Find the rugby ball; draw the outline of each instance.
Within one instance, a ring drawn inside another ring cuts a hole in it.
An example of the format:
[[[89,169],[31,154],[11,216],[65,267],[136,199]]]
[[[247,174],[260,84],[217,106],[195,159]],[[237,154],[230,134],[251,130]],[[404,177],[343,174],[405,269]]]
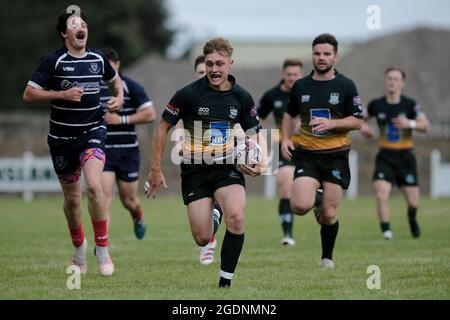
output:
[[[240,165],[244,164],[253,166],[261,162],[262,154],[261,149],[257,142],[247,137],[236,144],[235,148],[235,152],[234,156],[236,165]]]

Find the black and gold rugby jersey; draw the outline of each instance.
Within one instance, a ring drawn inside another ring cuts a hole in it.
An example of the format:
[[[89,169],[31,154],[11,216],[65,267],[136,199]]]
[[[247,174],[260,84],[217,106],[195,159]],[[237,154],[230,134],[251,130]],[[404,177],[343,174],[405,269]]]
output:
[[[312,152],[317,151],[321,152],[345,149],[350,147],[350,139],[347,131],[337,131],[333,130],[320,132],[316,131],[313,132],[309,121],[314,117],[322,117],[330,119],[341,119],[349,116],[353,116],[357,118],[362,118],[362,112],[361,99],[352,80],[344,76],[336,71],[335,78],[327,81],[320,81],[312,79],[313,71],[310,75],[296,81],[292,89],[289,103],[286,112],[293,117],[300,115],[301,121],[301,126],[299,144],[301,148]]]
[[[235,78],[229,74],[228,80],[234,85],[230,90],[222,91],[215,90],[209,86],[208,78],[204,77],[184,87],[173,96],[162,115],[163,119],[174,126],[182,118],[185,130],[185,142],[183,153],[185,159],[190,155],[195,164],[200,164],[208,161],[198,161],[209,159],[225,159],[231,155],[234,147],[234,126],[239,123],[244,131],[251,129],[259,130],[260,126],[256,107],[252,97],[247,91],[237,84]]]
[[[379,143],[379,148],[390,149],[409,149],[413,148],[412,129],[399,129],[394,126],[391,119],[398,117],[405,117],[412,120],[422,113],[420,105],[418,104],[412,99],[402,95],[399,104],[389,104],[387,101],[385,96],[373,100],[368,104],[367,112],[369,117],[376,117],[380,132]]]

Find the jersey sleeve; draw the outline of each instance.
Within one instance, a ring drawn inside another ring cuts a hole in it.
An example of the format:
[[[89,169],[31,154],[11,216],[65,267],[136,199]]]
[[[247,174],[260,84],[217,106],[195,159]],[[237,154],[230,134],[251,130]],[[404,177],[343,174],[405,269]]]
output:
[[[103,77],[102,79],[106,82],[111,83],[118,75],[109,62],[109,61],[102,53],[102,57],[104,62],[104,72]]]
[[[300,111],[300,106],[297,91],[298,91],[297,86],[297,81],[292,88],[290,95],[289,102],[287,106],[286,113],[288,113],[290,116],[295,117],[299,115]]]
[[[45,88],[52,77],[54,73],[54,63],[53,59],[49,56],[46,56],[41,58],[37,68],[36,69],[31,78],[28,82],[28,85],[38,89],[43,89]]]
[[[272,110],[273,106],[270,104],[267,93],[265,93],[261,99],[260,101],[260,105],[257,110],[258,114],[260,118],[264,119],[269,115]]]
[[[153,106],[153,102],[150,99],[145,91],[145,90],[140,84],[135,81],[129,81],[128,83],[129,93],[134,106],[135,105],[137,109],[141,109],[146,108]]]
[[[370,101],[368,105],[364,110],[364,111],[363,115],[365,119],[371,118],[371,117],[375,116],[374,111],[374,100]]]
[[[248,92],[244,92],[242,102],[243,100],[243,108],[239,118],[239,122],[243,130],[246,131],[250,129],[257,131],[261,128],[258,115],[258,112],[252,97]]]
[[[173,125],[174,125],[181,119],[182,119],[187,110],[192,107],[192,102],[189,94],[183,89],[176,92],[175,94],[171,99],[163,112],[162,117],[163,119]]]
[[[355,84],[351,81],[349,81],[348,91],[346,99],[344,109],[345,107],[345,116],[353,116],[359,119],[362,119],[363,117],[362,101],[361,98],[358,93]]]
[[[415,118],[423,113],[421,105],[416,102],[417,101],[412,100],[411,117],[411,119],[415,119]]]

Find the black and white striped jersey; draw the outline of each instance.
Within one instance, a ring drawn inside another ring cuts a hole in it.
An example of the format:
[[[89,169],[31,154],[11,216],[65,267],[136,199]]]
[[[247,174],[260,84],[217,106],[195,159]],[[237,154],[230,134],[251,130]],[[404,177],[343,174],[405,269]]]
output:
[[[106,130],[103,117],[104,113],[100,103],[100,84],[101,80],[111,83],[118,76],[108,61],[101,52],[91,49],[87,49],[84,57],[75,57],[70,54],[67,49],[63,47],[52,52],[41,59],[37,68],[28,84],[36,88],[57,91],[65,90],[75,87],[82,87],[84,91],[81,102],[73,102],[60,100],[51,102],[50,128],[49,131],[49,145],[60,144],[79,138],[87,132],[101,128]]]
[[[121,116],[129,116],[139,111],[139,110],[153,106],[153,102],[149,98],[146,93],[144,88],[137,82],[127,77],[120,74],[122,80],[124,91],[124,104],[122,109],[117,113]],[[107,134],[106,147],[107,149],[126,148],[138,147],[138,141],[135,129],[135,125],[127,124],[121,124],[119,125],[107,125]],[[102,83],[101,86],[100,99],[103,107],[105,110],[107,101],[111,99],[112,95],[106,83]]]

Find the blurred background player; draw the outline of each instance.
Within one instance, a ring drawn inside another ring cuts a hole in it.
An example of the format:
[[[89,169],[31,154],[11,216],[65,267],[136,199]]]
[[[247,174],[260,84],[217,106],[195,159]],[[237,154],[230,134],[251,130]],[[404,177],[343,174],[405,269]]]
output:
[[[230,287],[244,242],[244,211],[246,199],[244,173],[253,176],[261,175],[262,165],[253,166],[242,164],[239,171],[234,163],[234,125],[240,122],[242,129],[252,134],[265,152],[265,141],[259,132],[260,126],[254,101],[249,93],[236,83],[236,79],[230,73],[233,63],[232,57],[233,47],[225,38],[216,38],[207,42],[203,49],[206,67],[206,76],[177,91],[168,104],[155,131],[152,149],[152,160],[151,171],[147,183],[148,188],[146,192],[148,197],[154,197],[161,186],[167,187],[161,165],[161,160],[169,130],[182,119],[190,138],[184,145],[181,173],[183,199],[186,206],[192,235],[197,245],[204,246],[211,240],[213,229],[211,215],[215,199],[223,210],[227,230],[222,244],[219,286],[225,288]],[[201,132],[196,128],[201,123]],[[204,139],[207,131],[208,139]]]
[[[211,265],[214,261],[214,255],[217,244],[216,233],[221,222],[222,218],[222,211],[218,203],[214,200],[213,217],[213,235],[211,239],[208,244],[200,248],[199,260],[200,264],[205,265]],[[203,78],[206,74],[206,70],[205,59],[204,55],[198,55],[194,61],[194,75],[196,80]],[[179,120],[176,126],[176,131],[174,132],[174,136],[173,140],[175,140],[177,149],[179,154],[182,154],[184,139],[184,129],[183,120]]]
[[[135,236],[139,239],[144,238],[147,227],[145,223],[138,195],[138,185],[140,162],[140,154],[137,134],[135,130],[135,125],[151,123],[155,118],[155,110],[152,102],[147,95],[144,88],[137,82],[125,76],[120,73],[120,59],[117,51],[111,48],[104,48],[103,52],[116,72],[120,75],[123,85],[124,105],[119,111],[113,112],[106,111],[105,116],[107,127],[106,152],[106,160],[102,179],[103,189],[105,197],[106,206],[110,208],[114,186],[117,182],[118,191],[122,204],[130,213],[133,223]],[[112,94],[107,86],[103,85],[101,88],[101,101],[106,102],[111,98]]]
[[[293,158],[296,164],[291,194],[291,206],[295,214],[304,215],[310,211],[314,206],[318,206],[316,217],[321,226],[322,257],[318,267],[327,268],[335,268],[332,255],[339,228],[339,224],[337,216],[339,204],[342,198],[344,190],[348,188],[350,181],[350,173],[348,157],[350,148],[350,139],[348,134],[349,130],[360,130],[362,121],[362,112],[361,101],[353,81],[335,70],[334,65],[338,57],[338,42],[332,34],[321,34],[314,39],[312,45],[312,60],[314,68],[310,75],[299,80],[294,84],[288,107],[283,117],[282,128],[283,135],[282,148],[283,156],[288,159]],[[294,146],[291,137],[292,126],[294,119],[299,114],[301,118],[300,145],[293,155]],[[317,190],[323,186],[323,197],[321,204],[317,203]]]
[[[303,63],[297,59],[286,59],[283,64],[282,75],[282,80],[274,87],[265,92],[260,101],[260,105],[258,109],[258,114],[260,118],[262,126],[266,127],[268,115],[273,112],[276,128],[281,131],[281,124],[284,113],[287,107],[292,87],[296,80],[300,79],[303,75],[302,71]],[[279,149],[279,168],[277,174],[277,182],[280,198],[278,210],[281,225],[284,236],[281,242],[284,245],[295,245],[296,243],[292,235],[294,215],[290,206],[290,195],[292,183],[294,175],[294,163],[290,160],[285,159]],[[299,121],[297,117],[297,124],[294,124],[293,135],[291,136],[294,146],[298,147],[298,135]],[[280,142],[283,134],[279,133]],[[278,143],[278,147],[281,148],[281,143]]]
[[[407,203],[407,215],[412,236],[417,239],[420,235],[420,231],[416,216],[419,203],[419,191],[416,159],[413,150],[413,130],[426,133],[429,129],[429,122],[426,116],[422,111],[420,105],[410,98],[401,94],[405,84],[405,71],[399,68],[392,67],[387,69],[385,73],[385,82],[386,94],[380,98],[372,100],[368,105],[366,119],[361,131],[364,137],[369,138],[374,137],[371,128],[367,122],[371,116],[376,118],[380,133],[379,142],[379,151],[376,157],[375,168],[373,176],[373,187],[376,195],[378,216],[383,237],[389,240],[394,237],[390,227],[388,201],[394,182],[401,190]]]
[[[123,105],[123,89],[121,79],[101,52],[86,48],[88,36],[87,16],[81,12],[81,16],[69,13],[64,13],[59,16],[56,27],[64,46],[42,58],[23,95],[24,102],[47,102],[51,103],[50,127],[48,137],[48,143],[55,171],[58,176],[64,196],[64,209],[74,247],[72,263],[80,267],[81,272],[85,273],[87,269],[86,258],[87,243],[82,226],[82,210],[81,201],[82,193],[80,180],[81,170],[84,173],[87,187],[88,207],[94,230],[96,247],[94,251],[99,263],[99,271],[104,276],[111,276],[115,269],[109,254],[108,209],[105,204],[102,186],[102,175],[105,159],[106,128],[100,103],[100,85],[101,79],[109,84],[117,95],[106,102],[107,109],[113,113]]]

